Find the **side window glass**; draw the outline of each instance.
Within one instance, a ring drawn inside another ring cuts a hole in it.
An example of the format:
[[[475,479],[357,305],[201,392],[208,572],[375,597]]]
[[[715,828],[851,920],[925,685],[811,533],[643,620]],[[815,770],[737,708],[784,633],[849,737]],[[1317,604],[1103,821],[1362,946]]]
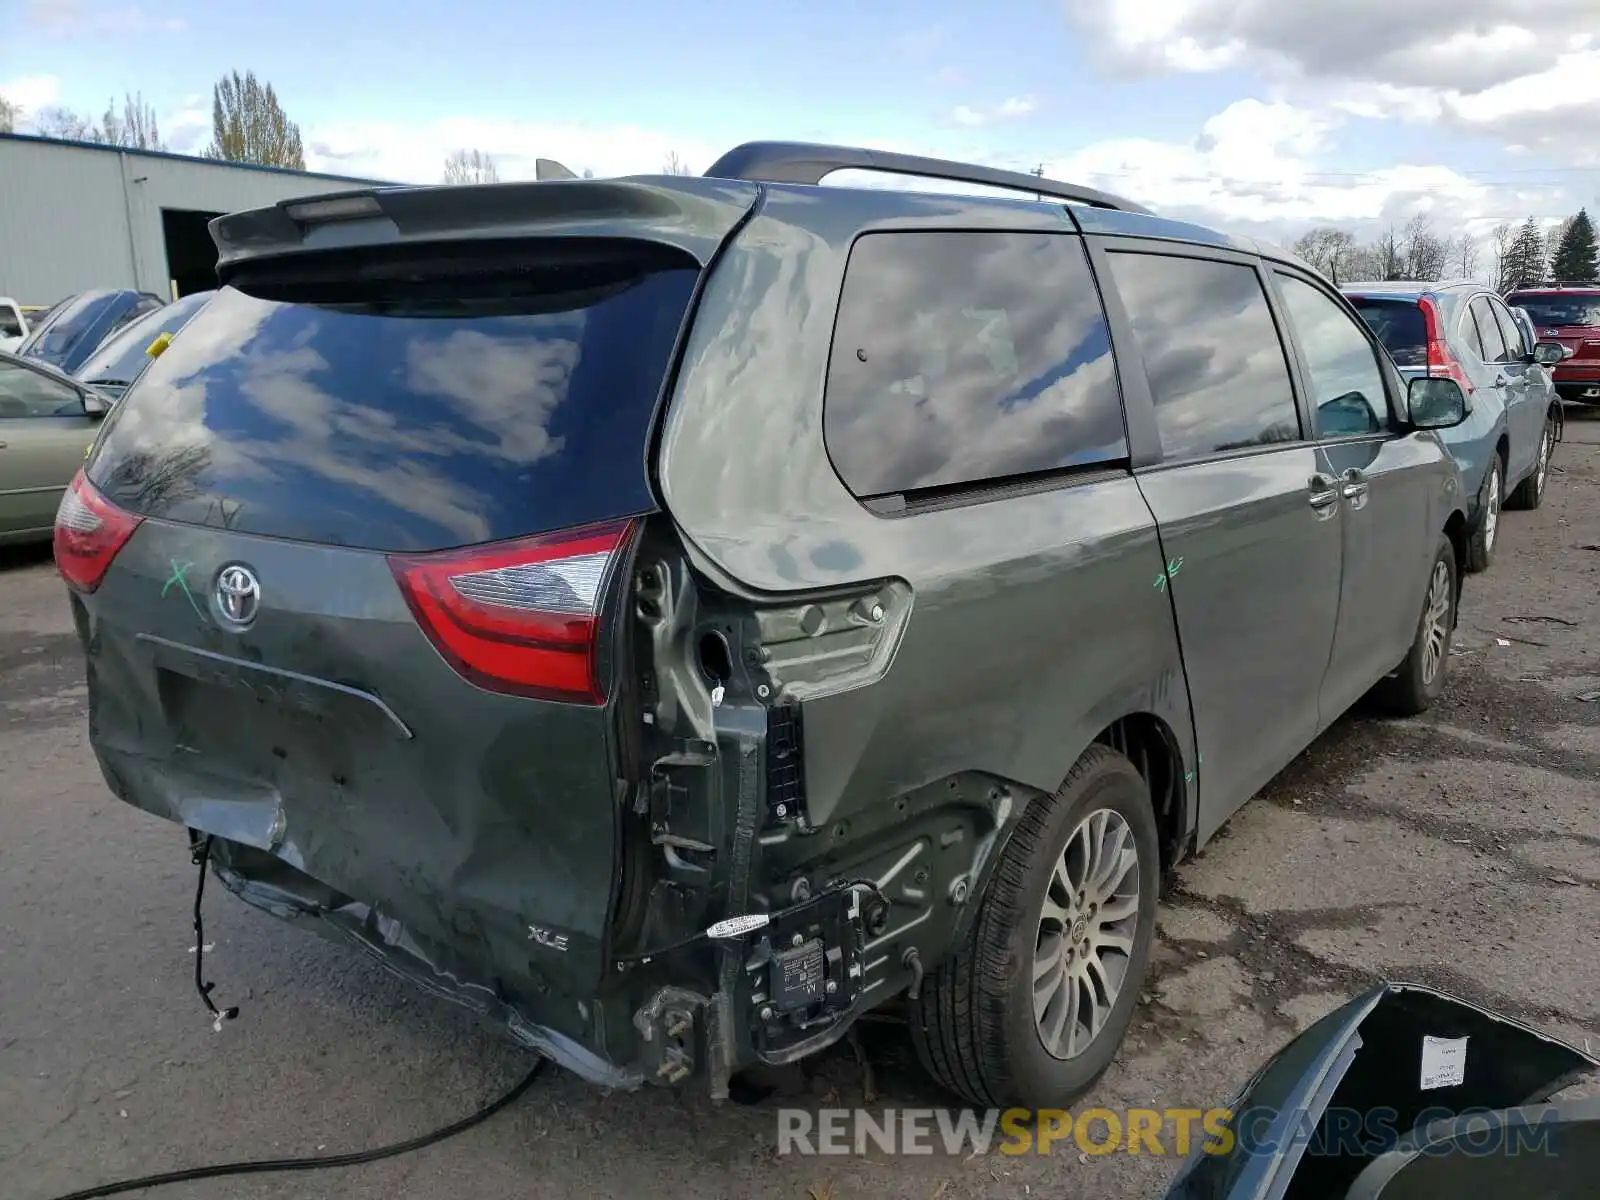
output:
[[[1486,297],[1478,295],[1471,303],[1471,312],[1477,326],[1484,352],[1484,361],[1489,363],[1504,362],[1508,353],[1505,340]]]
[[[974,484],[1025,474],[1127,460],[1128,449],[1109,331],[1080,237],[1062,234],[915,231],[865,234],[850,253],[835,330],[824,403],[824,435],[835,469],[854,495],[867,497]]]
[[[1486,301],[1499,326],[1507,348],[1506,356],[1498,361],[1509,363],[1518,362],[1531,353],[1532,348],[1525,345],[1525,335],[1508,308],[1491,298]]]
[[[63,416],[83,416],[84,408],[77,392],[68,385],[16,364],[0,362],[0,419]]]
[[[1280,273],[1276,275],[1291,325],[1304,356],[1320,436],[1332,437],[1379,433],[1387,428],[1388,405],[1381,370],[1373,345],[1361,328],[1332,298],[1298,277]]]
[[[1285,355],[1257,271],[1248,265],[1166,255],[1116,252],[1108,254],[1113,279],[1129,316],[1152,394],[1165,457],[1190,458],[1224,451],[1300,440],[1301,432]]]
[[[1477,321],[1470,307],[1463,306],[1460,310],[1458,328],[1467,348],[1481,361],[1489,361],[1482,338],[1479,333]]]

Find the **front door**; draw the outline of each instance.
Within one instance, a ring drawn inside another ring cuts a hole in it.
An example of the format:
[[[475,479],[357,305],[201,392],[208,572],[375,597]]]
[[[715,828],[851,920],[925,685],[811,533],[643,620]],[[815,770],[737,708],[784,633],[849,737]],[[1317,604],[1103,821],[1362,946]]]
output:
[[[62,494],[83,460],[96,431],[97,419],[86,414],[80,394],[65,382],[13,362],[0,362],[0,535],[50,529]]]
[[[1301,274],[1276,269],[1273,278],[1297,346],[1303,391],[1310,399],[1319,447],[1338,486],[1342,508],[1342,571],[1336,632],[1321,689],[1319,728],[1326,728],[1381,678],[1402,662],[1414,638],[1439,532],[1429,526],[1429,488],[1436,486],[1444,452],[1431,434],[1402,435],[1395,411],[1399,402],[1398,379],[1385,369],[1368,327],[1326,289]]]
[[[1136,477],[1158,525],[1167,571],[1152,581],[1152,601],[1163,597],[1172,605],[1180,636],[1199,753],[1199,836],[1203,840],[1314,738],[1319,724],[1318,695],[1335,630],[1340,585],[1341,505],[1338,489],[1301,426],[1290,373],[1256,262],[1242,255],[1107,250],[1108,274],[1121,308],[1118,355],[1130,423],[1141,406],[1152,406],[1161,448],[1161,462],[1140,469]]]
[[[1536,465],[1548,407],[1545,369],[1531,363],[1532,345],[1527,343],[1525,332],[1507,307],[1495,296],[1484,296],[1483,300],[1497,321],[1507,346],[1506,354],[1499,364],[1508,380],[1507,399],[1507,417],[1510,452],[1507,483],[1508,490],[1532,472]]]

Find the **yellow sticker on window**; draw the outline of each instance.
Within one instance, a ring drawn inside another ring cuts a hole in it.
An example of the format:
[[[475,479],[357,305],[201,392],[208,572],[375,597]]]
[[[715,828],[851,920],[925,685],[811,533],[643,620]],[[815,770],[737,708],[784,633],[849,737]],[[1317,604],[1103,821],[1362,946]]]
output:
[[[147,356],[153,359],[159,357],[169,346],[173,335],[168,332],[163,332],[150,343],[145,352]]]

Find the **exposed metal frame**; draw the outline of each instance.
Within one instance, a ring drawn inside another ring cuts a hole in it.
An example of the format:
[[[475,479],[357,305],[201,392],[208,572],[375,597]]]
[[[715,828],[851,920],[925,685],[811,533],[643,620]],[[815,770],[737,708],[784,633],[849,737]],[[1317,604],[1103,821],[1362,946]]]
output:
[[[757,182],[816,185],[835,170],[856,169],[979,185],[1038,195],[1093,207],[1151,215],[1150,210],[1129,200],[1088,187],[980,165],[863,148],[793,142],[760,141],[741,144],[723,155],[704,174],[711,177]]]

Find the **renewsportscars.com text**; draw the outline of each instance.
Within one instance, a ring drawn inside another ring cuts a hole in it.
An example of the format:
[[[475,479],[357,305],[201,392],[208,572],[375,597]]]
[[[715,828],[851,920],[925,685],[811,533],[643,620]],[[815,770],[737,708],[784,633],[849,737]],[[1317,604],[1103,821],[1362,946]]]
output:
[[[780,1155],[863,1155],[869,1153],[958,1156],[1071,1152],[1098,1156],[1118,1153],[1186,1157],[1192,1153],[1274,1155],[1299,1146],[1315,1154],[1373,1154],[1391,1148],[1403,1133],[1434,1120],[1472,1115],[1444,1108],[1430,1109],[1403,1123],[1396,1109],[1329,1109],[1319,1121],[1301,1113],[1254,1107],[1236,1113],[1228,1108],[1092,1108],[1076,1114],[1065,1110],[971,1110],[946,1108],[777,1110],[777,1150]],[[1455,1148],[1468,1154],[1549,1153],[1547,1123],[1537,1117],[1501,1123],[1484,1119],[1479,1130]]]

